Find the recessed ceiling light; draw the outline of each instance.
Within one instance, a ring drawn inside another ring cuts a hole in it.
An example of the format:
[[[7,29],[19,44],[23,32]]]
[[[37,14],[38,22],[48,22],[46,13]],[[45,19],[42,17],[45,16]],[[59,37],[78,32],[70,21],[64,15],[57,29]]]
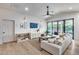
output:
[[[28,11],[28,8],[26,6],[25,10]]]
[[[72,10],[72,7],[69,7],[69,10]]]

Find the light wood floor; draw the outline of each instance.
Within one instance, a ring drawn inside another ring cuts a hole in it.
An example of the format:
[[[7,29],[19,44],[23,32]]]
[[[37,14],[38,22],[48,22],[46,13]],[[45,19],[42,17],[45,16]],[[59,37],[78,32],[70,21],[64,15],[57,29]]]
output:
[[[26,41],[25,42],[17,43],[16,42],[3,44],[4,45],[0,45],[0,54],[3,55],[37,55],[35,54],[40,55],[42,53],[39,51]]]
[[[43,50],[41,52],[40,47],[40,45],[38,41],[38,39],[34,39],[32,40],[28,40],[24,42],[16,43],[17,42],[8,43],[0,45],[0,55],[51,55],[49,53]],[[77,41],[73,41],[72,43],[65,52],[64,55],[79,55],[79,42]]]

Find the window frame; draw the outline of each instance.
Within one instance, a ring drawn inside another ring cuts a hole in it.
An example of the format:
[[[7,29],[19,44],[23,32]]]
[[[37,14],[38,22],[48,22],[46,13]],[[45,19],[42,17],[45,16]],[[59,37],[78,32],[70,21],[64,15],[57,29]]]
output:
[[[68,18],[70,19],[66,19],[54,21],[48,21],[47,24],[47,32],[48,30],[48,23],[51,22],[52,24],[52,32],[53,30],[53,22],[57,22],[57,33],[59,29],[58,28],[58,22],[63,21],[63,26],[64,24],[63,29],[64,34],[65,32],[65,22],[68,20],[73,20],[73,24],[72,27],[73,25],[72,29],[73,35],[72,33],[73,37],[74,40],[74,18]]]

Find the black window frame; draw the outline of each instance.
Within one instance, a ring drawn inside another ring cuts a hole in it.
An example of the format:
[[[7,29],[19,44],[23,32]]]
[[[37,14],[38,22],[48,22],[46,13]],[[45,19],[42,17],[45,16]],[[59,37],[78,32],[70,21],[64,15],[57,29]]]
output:
[[[73,33],[73,41],[74,39],[74,18],[70,18],[68,19],[59,20],[55,21],[51,21],[47,22],[47,32],[48,30],[48,23],[51,22],[52,24],[52,32],[53,30],[53,22],[57,22],[57,33],[58,31],[58,23],[59,21],[63,21],[63,26],[64,24],[63,29],[64,34],[65,32],[65,21],[69,20],[73,20],[73,25],[72,29]]]

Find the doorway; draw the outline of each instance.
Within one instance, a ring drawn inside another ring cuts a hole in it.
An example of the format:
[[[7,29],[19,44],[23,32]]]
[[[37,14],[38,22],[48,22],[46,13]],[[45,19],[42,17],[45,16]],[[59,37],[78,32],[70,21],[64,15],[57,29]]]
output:
[[[0,44],[8,42],[15,41],[15,22],[12,20],[4,20],[0,22]]]

